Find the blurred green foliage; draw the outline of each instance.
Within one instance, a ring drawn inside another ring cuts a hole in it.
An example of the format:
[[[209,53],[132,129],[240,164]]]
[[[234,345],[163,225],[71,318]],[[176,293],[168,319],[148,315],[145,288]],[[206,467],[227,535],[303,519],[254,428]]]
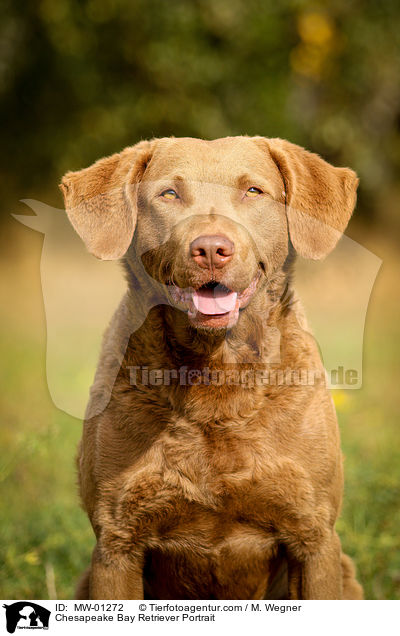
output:
[[[4,130],[0,170],[6,184],[6,198],[14,202],[22,197],[48,196],[47,201],[60,205],[55,185],[66,169],[78,169],[141,138],[173,135],[211,138],[239,134],[256,134],[285,137],[319,153],[337,165],[351,165],[361,176],[360,205],[361,215],[374,217],[383,192],[394,191],[400,163],[400,4],[392,0],[333,0],[329,3],[307,0],[62,0],[28,0],[22,3],[3,0],[0,11],[1,64],[0,69],[0,112]]]

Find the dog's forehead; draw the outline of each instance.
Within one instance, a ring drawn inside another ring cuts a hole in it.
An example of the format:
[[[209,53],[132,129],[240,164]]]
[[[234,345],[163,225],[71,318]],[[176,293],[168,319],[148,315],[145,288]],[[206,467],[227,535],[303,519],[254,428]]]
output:
[[[210,141],[193,138],[165,138],[157,141],[147,174],[147,178],[158,179],[174,175],[179,173],[185,180],[219,182],[226,184],[234,184],[237,178],[244,174],[268,176],[276,170],[275,165],[266,149],[249,137],[227,137]]]

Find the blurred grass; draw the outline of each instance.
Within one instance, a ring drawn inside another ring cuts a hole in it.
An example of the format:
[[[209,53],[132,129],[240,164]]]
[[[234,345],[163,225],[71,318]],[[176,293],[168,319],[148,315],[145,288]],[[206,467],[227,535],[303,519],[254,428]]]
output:
[[[56,409],[52,403],[47,389],[45,366],[45,319],[42,301],[39,269],[42,241],[41,235],[20,226],[3,248],[1,287],[2,309],[0,346],[2,353],[0,380],[2,388],[0,443],[0,560],[2,575],[0,579],[0,597],[4,599],[33,598],[68,598],[72,596],[76,579],[89,562],[93,536],[87,517],[80,507],[77,492],[74,459],[76,447],[81,434],[81,422]]]
[[[0,489],[2,505],[0,515],[0,561],[2,565],[2,576],[0,582],[0,598],[48,598],[55,595],[49,579],[54,573],[58,598],[71,597],[74,581],[88,559],[90,547],[93,542],[92,535],[86,516],[80,508],[76,491],[73,459],[81,428],[80,422],[66,415],[54,408],[45,392],[44,360],[40,344],[28,335],[24,336],[7,326],[6,341],[1,340],[3,359],[7,361],[0,378],[6,399],[2,407],[0,475]]]
[[[1,345],[3,356],[1,383],[3,390],[0,438],[0,495],[2,503],[0,522],[0,560],[2,564],[0,596],[7,599],[30,598],[72,597],[76,579],[88,564],[94,540],[89,523],[78,502],[74,461],[75,451],[81,432],[81,422],[54,408],[46,387],[44,314],[41,299],[39,267],[41,240],[34,232],[19,228],[16,239],[3,253],[1,292],[4,296]],[[362,390],[334,392],[342,435],[342,444],[345,456],[345,492],[342,516],[338,525],[344,548],[355,560],[366,597],[373,599],[400,599],[400,511],[399,503],[400,479],[398,409],[398,386],[395,367],[399,352],[400,322],[395,314],[395,301],[393,297],[400,271],[397,253],[389,241],[366,235],[363,244],[384,259],[370,302],[365,337],[363,386]]]

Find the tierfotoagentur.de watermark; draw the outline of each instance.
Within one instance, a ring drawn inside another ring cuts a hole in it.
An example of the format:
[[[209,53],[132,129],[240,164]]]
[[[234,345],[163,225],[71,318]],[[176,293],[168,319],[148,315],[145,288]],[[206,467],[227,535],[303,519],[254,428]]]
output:
[[[156,369],[145,366],[128,366],[130,382],[131,385],[157,386],[170,386],[177,383],[181,386],[209,385],[213,386],[234,385],[250,388],[256,386],[295,386],[299,385],[312,386],[316,384],[325,383],[329,386],[340,385],[354,386],[358,381],[358,373],[356,369],[345,369],[341,367],[327,371],[323,369],[310,369],[306,368],[294,369],[213,369],[206,367],[199,369],[194,369],[186,366],[170,369]]]

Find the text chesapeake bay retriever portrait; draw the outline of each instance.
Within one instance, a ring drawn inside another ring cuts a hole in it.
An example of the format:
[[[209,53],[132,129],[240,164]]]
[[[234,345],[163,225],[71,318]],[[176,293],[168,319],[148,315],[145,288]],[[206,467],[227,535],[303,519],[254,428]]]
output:
[[[343,551],[334,526],[340,511],[343,485],[342,458],[336,416],[316,342],[309,331],[291,280],[296,254],[316,260],[331,252],[346,227],[355,204],[358,179],[350,168],[335,168],[317,156],[285,140],[256,137],[231,137],[208,141],[190,138],[164,138],[141,142],[80,171],[66,173],[61,185],[69,218],[90,252],[100,259],[121,259],[129,287],[106,332],[86,417],[78,460],[81,498],[97,539],[91,563],[79,582],[76,595],[82,599],[352,599],[363,597],[351,560]]]

